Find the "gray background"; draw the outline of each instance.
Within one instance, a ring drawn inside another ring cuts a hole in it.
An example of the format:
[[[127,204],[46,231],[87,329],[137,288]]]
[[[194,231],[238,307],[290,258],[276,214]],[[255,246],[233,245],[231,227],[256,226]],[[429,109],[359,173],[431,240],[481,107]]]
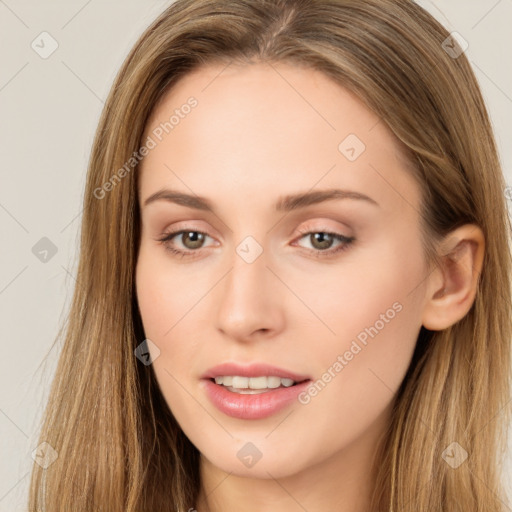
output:
[[[43,2],[32,0],[0,0],[0,116],[1,164],[0,219],[2,246],[0,253],[0,305],[2,330],[0,368],[0,512],[24,511],[33,451],[37,440],[37,424],[41,416],[59,353],[59,347],[49,350],[68,307],[75,280],[79,228],[86,167],[94,133],[102,107],[116,72],[139,35],[170,2],[154,0],[74,0]],[[512,135],[512,73],[510,67],[512,0],[433,1],[421,0],[422,4],[451,31],[458,31],[470,45],[466,52],[475,70],[491,114],[508,185],[512,185],[512,146],[506,143]],[[44,236],[51,240],[57,252],[37,256],[32,249]],[[39,44],[38,52],[51,50],[51,37],[59,47],[44,60],[30,45]],[[511,454],[506,479],[512,481]],[[39,36],[45,30],[51,36]]]

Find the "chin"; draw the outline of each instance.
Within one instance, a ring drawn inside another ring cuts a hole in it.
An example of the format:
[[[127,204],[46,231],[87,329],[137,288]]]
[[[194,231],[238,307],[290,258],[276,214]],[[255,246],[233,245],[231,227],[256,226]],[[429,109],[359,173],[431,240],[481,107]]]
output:
[[[301,465],[295,460],[291,466],[289,462],[293,460],[293,453],[296,454],[296,450],[286,451],[272,447],[272,455],[265,455],[265,450],[261,449],[262,455],[257,461],[255,458],[251,461],[250,456],[245,454],[251,451],[243,448],[247,442],[243,442],[234,449],[234,456],[227,456],[225,455],[233,450],[228,447],[220,454],[215,454],[211,457],[206,457],[202,452],[200,457],[208,459],[209,463],[224,472],[238,477],[263,479],[282,478],[290,476],[297,473]],[[236,455],[241,451],[240,456]]]

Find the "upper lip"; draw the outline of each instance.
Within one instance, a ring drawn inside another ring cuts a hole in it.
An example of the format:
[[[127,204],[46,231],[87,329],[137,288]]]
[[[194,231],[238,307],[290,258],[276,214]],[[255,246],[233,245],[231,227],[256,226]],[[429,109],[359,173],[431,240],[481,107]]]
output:
[[[248,365],[243,365],[232,362],[227,362],[222,364],[214,366],[208,370],[202,375],[201,379],[210,379],[219,376],[242,376],[247,377],[270,376],[276,376],[282,378],[289,378],[296,382],[301,382],[305,380],[310,380],[309,376],[303,375],[271,365],[264,363],[255,362]]]

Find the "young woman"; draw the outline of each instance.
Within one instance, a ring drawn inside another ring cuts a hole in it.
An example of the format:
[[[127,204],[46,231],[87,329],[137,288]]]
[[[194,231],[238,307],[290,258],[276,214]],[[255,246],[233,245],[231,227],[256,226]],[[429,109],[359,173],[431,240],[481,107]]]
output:
[[[408,0],[177,0],[145,31],[127,58],[108,97],[93,146],[85,193],[78,281],[62,351],[40,437],[57,455],[50,465],[34,464],[29,509],[33,511],[277,511],[504,511],[506,498],[501,485],[500,460],[509,421],[511,316],[510,226],[504,195],[504,181],[486,108],[472,70],[457,40],[419,6]]]

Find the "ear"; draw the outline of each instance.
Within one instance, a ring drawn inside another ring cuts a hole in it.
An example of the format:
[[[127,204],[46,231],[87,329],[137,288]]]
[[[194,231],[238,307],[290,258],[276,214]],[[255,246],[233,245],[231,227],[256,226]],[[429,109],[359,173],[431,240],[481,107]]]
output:
[[[443,330],[454,324],[465,316],[471,308],[475,298],[478,283],[478,279],[482,269],[485,247],[485,239],[482,231],[477,225],[467,224],[449,233],[441,243],[439,252],[443,258],[441,268],[437,267],[429,276],[427,280],[427,290],[422,321],[424,327],[430,330]]]

